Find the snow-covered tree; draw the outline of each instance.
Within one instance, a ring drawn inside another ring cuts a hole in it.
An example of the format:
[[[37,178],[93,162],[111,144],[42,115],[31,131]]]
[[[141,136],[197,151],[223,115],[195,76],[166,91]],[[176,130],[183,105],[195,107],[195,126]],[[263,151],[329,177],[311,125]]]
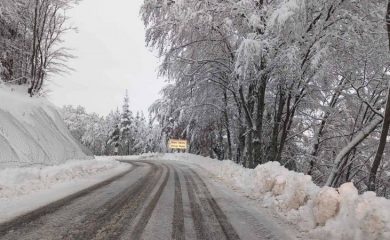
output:
[[[78,0],[2,0],[0,3],[0,40],[2,44],[0,46],[0,61],[1,69],[0,74],[4,82],[8,84],[28,85],[28,92],[32,95],[39,94],[43,87],[46,80],[53,74],[69,70],[66,64],[67,60],[72,57],[67,48],[63,46],[63,36],[66,32],[74,29],[68,23],[67,11],[78,3]]]
[[[122,153],[129,155],[132,153],[134,141],[134,127],[133,129],[134,122],[133,115],[129,108],[129,100],[128,91],[126,90],[124,101],[122,107],[121,119],[120,128],[120,137],[123,151],[125,151]]]
[[[387,32],[383,30],[386,8],[384,1],[354,1],[332,0],[307,1],[287,0],[265,1],[230,1],[208,0],[161,1],[145,0],[141,11],[146,28],[146,41],[149,46],[156,48],[162,59],[160,74],[168,79],[169,85],[162,90],[163,97],[151,107],[151,111],[159,122],[162,136],[169,138],[178,137],[190,140],[190,152],[221,158],[229,158],[249,167],[268,161],[278,161],[289,168],[311,174],[317,183],[336,186],[353,179],[361,190],[367,188],[369,167],[374,155],[378,141],[378,128],[382,122],[388,79],[388,43]],[[389,186],[383,177],[379,182],[380,188],[379,193],[384,193]],[[379,172],[389,171],[389,166],[388,162],[381,164]]]
[[[109,132],[107,143],[107,147],[105,153],[105,154],[109,155],[113,153],[120,153],[115,151],[119,150],[120,143],[120,131],[121,115],[119,109],[115,110],[117,111],[111,111],[107,117],[106,118],[106,124],[105,124]]]

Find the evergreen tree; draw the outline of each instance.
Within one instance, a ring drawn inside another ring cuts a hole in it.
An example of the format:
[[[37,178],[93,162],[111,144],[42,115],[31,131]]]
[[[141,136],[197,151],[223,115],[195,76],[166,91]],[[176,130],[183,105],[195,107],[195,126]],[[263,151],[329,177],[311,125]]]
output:
[[[110,133],[109,136],[107,143],[107,147],[105,151],[107,155],[113,154],[117,154],[118,153],[118,149],[120,145],[120,132],[121,114],[118,108],[116,111],[111,111],[109,115],[106,117],[106,121],[107,129],[108,127]]]
[[[116,154],[114,155],[118,154],[118,149],[120,145],[120,125],[116,125],[114,129],[110,135],[110,140],[109,138],[108,145],[110,145],[114,147],[113,153]]]
[[[133,136],[132,126],[133,118],[132,113],[129,108],[129,101],[128,90],[126,90],[125,98],[124,99],[124,103],[122,107],[122,112],[120,128],[120,138],[122,143],[123,153],[130,155],[132,148],[132,147],[134,140],[132,134]]]

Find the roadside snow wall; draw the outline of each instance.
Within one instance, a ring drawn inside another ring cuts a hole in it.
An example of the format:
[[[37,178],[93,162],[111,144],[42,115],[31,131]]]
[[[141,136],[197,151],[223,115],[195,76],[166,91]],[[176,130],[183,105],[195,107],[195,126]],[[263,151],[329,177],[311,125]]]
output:
[[[390,200],[376,196],[375,192],[366,192],[360,195],[352,183],[343,184],[340,188],[320,187],[313,183],[310,176],[291,171],[283,167],[277,162],[270,162],[258,166],[254,169],[247,169],[231,161],[221,161],[189,154],[147,154],[136,157],[140,159],[175,160],[195,164],[207,170],[217,178],[243,193],[248,197],[257,201],[260,206],[275,210],[280,216],[310,235],[310,239],[329,240],[390,240]]]
[[[56,165],[70,159],[84,159],[88,158],[77,141],[71,135],[64,123],[56,107],[43,98],[30,98],[24,93],[19,93],[20,89],[10,88],[0,84],[0,168],[11,167],[21,167],[37,165]]]

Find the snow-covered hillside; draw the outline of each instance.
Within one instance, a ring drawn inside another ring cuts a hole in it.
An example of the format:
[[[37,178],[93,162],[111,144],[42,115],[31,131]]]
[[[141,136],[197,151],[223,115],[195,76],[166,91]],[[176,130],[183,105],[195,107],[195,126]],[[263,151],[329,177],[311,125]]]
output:
[[[0,85],[0,168],[8,167],[42,165],[53,165],[58,164],[70,159],[84,159],[88,158],[77,141],[71,136],[55,106],[43,98],[30,98],[24,93],[19,93],[21,89],[5,87]]]

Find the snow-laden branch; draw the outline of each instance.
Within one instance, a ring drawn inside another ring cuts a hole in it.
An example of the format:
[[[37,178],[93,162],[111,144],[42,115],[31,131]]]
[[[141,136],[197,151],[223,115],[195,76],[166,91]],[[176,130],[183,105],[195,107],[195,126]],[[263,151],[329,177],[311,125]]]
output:
[[[343,160],[347,154],[369,136],[377,127],[383,120],[383,118],[377,118],[373,120],[366,126],[366,127],[349,142],[347,146],[346,146],[340,151],[336,157],[335,161],[330,174],[327,180],[325,185],[327,186],[331,186],[333,184],[336,177],[339,172],[340,167]]]

